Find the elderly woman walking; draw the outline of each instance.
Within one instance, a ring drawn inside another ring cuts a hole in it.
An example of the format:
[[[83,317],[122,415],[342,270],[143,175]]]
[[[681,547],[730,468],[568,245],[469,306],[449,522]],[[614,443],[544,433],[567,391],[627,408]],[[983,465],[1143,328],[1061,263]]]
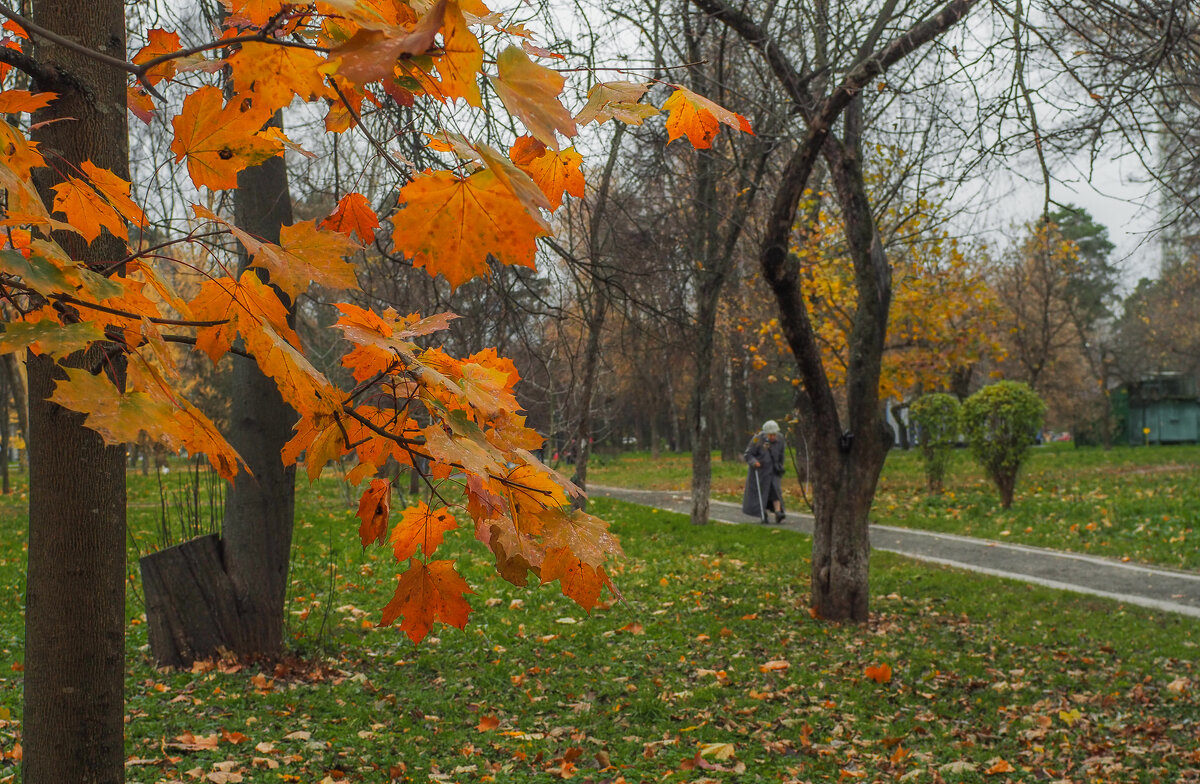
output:
[[[768,420],[750,442],[744,454],[749,470],[743,497],[742,510],[744,514],[758,518],[764,524],[769,523],[768,513],[774,511],[776,524],[782,523],[785,518],[781,488],[781,478],[785,469],[785,456],[784,442],[778,423],[773,420]]]

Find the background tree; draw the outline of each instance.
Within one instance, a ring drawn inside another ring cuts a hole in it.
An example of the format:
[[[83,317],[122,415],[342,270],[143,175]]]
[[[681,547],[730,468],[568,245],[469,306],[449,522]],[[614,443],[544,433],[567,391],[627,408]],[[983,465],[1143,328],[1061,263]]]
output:
[[[925,472],[927,488],[930,494],[942,494],[946,468],[957,441],[960,427],[960,404],[954,396],[942,393],[921,395],[912,403],[909,410],[914,424],[918,430],[920,451]]]
[[[831,14],[826,3],[802,3],[763,22],[718,0],[696,0],[697,6],[729,26],[762,55],[801,121],[782,176],[776,183],[760,246],[759,262],[780,310],[780,323],[798,366],[797,406],[803,427],[811,434],[815,526],[812,574],[813,608],[824,618],[866,620],[868,604],[868,557],[867,516],[887,448],[879,402],[879,378],[892,290],[891,267],[876,226],[864,174],[865,88],[965,18],[974,0],[955,0],[937,8],[916,13],[890,2],[868,19]],[[857,296],[851,333],[845,404],[840,408],[805,304],[807,297],[797,264],[788,256],[799,203],[809,186],[818,157],[823,158],[843,222]],[[805,31],[802,40],[791,36],[797,28]]]
[[[1020,468],[1042,425],[1046,409],[1045,404],[1029,386],[1021,382],[1001,381],[977,391],[961,405],[961,426],[973,455],[996,485],[1003,509],[1011,507]]]

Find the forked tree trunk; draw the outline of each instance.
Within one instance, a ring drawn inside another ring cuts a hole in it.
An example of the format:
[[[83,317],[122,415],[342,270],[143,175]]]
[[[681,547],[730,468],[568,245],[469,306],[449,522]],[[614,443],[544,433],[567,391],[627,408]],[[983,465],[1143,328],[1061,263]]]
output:
[[[29,392],[30,507],[25,620],[25,655],[22,777],[25,784],[117,784],[124,776],[125,475],[124,448],[105,446],[99,435],[83,427],[84,417],[46,401],[60,372],[46,357],[27,357]],[[128,179],[125,96],[126,73],[61,47],[36,39],[35,57],[52,73],[59,73],[58,84],[38,86],[58,92],[58,99],[36,114],[33,138],[51,166],[35,171],[35,182],[46,205],[52,203],[51,187],[87,160]],[[120,0],[34,0],[33,21],[77,43],[119,59],[125,59],[124,5]],[[89,244],[73,233],[56,232],[54,237],[73,258],[97,266],[111,265],[125,256],[124,243],[105,233]],[[72,357],[71,364],[121,376],[120,370],[96,347]]]

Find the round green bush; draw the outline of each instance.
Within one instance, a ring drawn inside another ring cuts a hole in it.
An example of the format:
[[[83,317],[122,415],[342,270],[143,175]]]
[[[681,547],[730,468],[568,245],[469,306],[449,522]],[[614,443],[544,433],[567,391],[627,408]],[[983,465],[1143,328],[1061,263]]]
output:
[[[1019,470],[1042,425],[1046,407],[1038,395],[1024,382],[1001,381],[982,389],[967,399],[962,406],[960,418],[961,427],[974,456],[996,484],[1003,508],[1011,507]]]
[[[917,427],[920,452],[923,460],[928,491],[935,494],[942,492],[947,465],[959,433],[960,404],[954,396],[942,393],[925,394],[912,403],[909,410],[911,420]]]

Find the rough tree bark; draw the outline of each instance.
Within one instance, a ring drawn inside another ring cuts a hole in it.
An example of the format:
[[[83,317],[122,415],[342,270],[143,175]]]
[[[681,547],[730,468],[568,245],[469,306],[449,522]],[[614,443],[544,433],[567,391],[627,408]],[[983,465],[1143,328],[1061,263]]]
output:
[[[28,560],[25,618],[25,655],[22,777],[25,784],[110,784],[124,780],[125,475],[124,448],[105,446],[99,435],[83,427],[84,417],[46,401],[60,373],[52,361],[31,355],[27,360],[30,404],[29,418],[30,492]],[[57,101],[35,114],[32,137],[51,166],[35,171],[35,183],[48,206],[52,202],[51,186],[88,159],[128,180],[124,73],[66,48],[37,39],[33,56],[53,81],[37,85],[59,93]],[[124,7],[121,0],[34,0],[31,12],[36,23],[87,47],[116,58],[125,59]],[[89,245],[73,233],[55,233],[55,238],[73,258],[98,266],[108,266],[126,256],[121,241],[105,233]],[[71,364],[121,377],[99,346],[71,357]]]

